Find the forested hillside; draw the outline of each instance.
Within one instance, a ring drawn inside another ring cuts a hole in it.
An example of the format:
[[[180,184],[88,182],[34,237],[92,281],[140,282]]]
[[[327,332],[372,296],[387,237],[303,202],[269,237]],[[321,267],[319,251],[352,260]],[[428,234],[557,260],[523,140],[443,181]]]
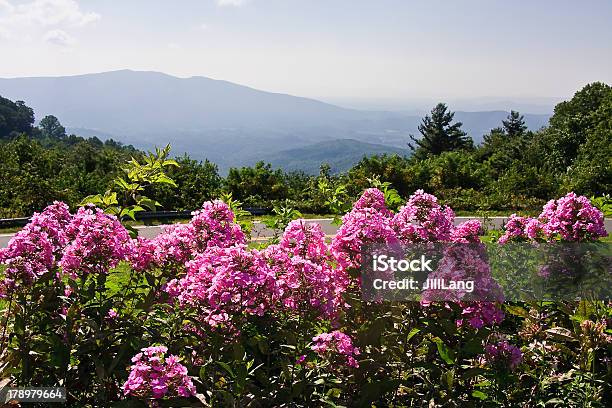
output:
[[[446,105],[440,103],[422,121],[417,135],[405,141],[414,149],[413,155],[369,155],[347,171],[339,174],[332,171],[339,163],[321,163],[320,175],[315,176],[278,169],[262,162],[252,167],[232,168],[227,177],[221,177],[215,163],[193,160],[186,156],[177,158],[180,167],[168,170],[179,188],[166,187],[147,192],[167,209],[195,209],[204,201],[228,192],[247,205],[271,206],[289,199],[297,209],[307,212],[325,213],[332,210],[321,189],[342,187],[341,193],[353,198],[376,179],[389,183],[405,197],[420,188],[436,194],[442,201],[460,210],[528,210],[536,208],[550,198],[571,191],[589,196],[609,194],[612,188],[612,87],[603,83],[593,83],[578,91],[572,99],[557,105],[548,127],[536,132],[528,131],[522,116],[516,111],[486,135],[482,144],[476,146]],[[22,102],[15,102],[2,98],[0,102],[0,217],[28,216],[55,200],[62,200],[74,206],[84,197],[105,190],[130,156],[139,157],[143,152],[112,140],[103,142],[98,139],[68,135],[58,119],[49,115],[34,127],[34,112]]]
[[[362,149],[358,142],[386,145],[385,153],[391,153],[406,147],[405,142],[409,134],[417,132],[420,116],[410,112],[394,111],[376,111],[349,109],[312,99],[264,91],[233,83],[199,76],[182,78],[158,72],[121,70],[117,71],[58,77],[0,78],[0,95],[13,100],[22,100],[35,110],[37,121],[46,115],[58,116],[69,131],[82,136],[97,136],[103,140],[110,138],[148,150],[157,145],[171,144],[177,156],[186,153],[196,160],[209,159],[217,164],[221,174],[226,175],[230,167],[250,166],[261,160],[274,160],[279,154],[284,156],[291,162],[288,167],[311,172],[321,164],[300,155],[302,147],[312,152],[321,142],[340,143],[354,150]],[[457,119],[463,122],[463,127],[477,143],[482,142],[482,136],[506,116],[507,112],[486,110],[478,112],[457,112]],[[537,130],[547,122],[549,115],[525,113],[525,120],[530,130]],[[342,170],[353,165],[362,157],[344,156]],[[355,142],[338,142],[347,138]],[[515,105],[509,102],[508,109]]]

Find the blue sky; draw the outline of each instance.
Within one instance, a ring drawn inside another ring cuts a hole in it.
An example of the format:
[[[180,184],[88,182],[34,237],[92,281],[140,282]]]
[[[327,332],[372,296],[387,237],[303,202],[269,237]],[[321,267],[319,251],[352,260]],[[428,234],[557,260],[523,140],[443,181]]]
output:
[[[0,77],[77,74],[127,68],[160,71],[179,76],[201,75],[235,82],[266,90],[331,100],[389,100],[496,97],[517,98],[566,97],[588,82],[599,80],[612,83],[612,1],[480,1],[341,0],[81,0],[0,0]]]

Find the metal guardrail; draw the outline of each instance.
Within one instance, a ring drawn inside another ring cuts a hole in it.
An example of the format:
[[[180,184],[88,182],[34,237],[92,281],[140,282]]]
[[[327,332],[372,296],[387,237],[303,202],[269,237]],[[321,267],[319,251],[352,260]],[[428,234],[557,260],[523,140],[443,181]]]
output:
[[[255,216],[266,215],[271,213],[273,209],[272,208],[262,207],[247,207],[242,209],[249,212],[251,215]]]
[[[140,212],[135,215],[136,219],[145,222],[145,224],[150,224],[152,220],[163,221],[186,219],[191,218],[192,211],[157,211],[153,212],[148,211],[144,212]],[[0,219],[0,228],[13,228],[22,227],[28,224],[30,220],[29,216],[28,217],[12,218]],[[249,207],[243,209],[255,216],[268,214],[271,212],[271,208]]]
[[[16,218],[0,219],[0,228],[8,228],[21,227],[26,226],[30,219],[31,218],[25,217],[21,218]]]

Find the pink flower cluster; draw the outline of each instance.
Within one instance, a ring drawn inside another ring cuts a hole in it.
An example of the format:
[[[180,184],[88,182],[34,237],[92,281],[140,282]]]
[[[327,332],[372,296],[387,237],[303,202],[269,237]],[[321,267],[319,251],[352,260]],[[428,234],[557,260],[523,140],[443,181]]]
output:
[[[424,293],[422,303],[426,305],[436,302],[458,302],[463,308],[462,318],[457,323],[461,325],[465,322],[476,328],[501,322],[503,315],[497,303],[504,300],[500,288],[491,277],[489,266],[483,257],[483,248],[472,248],[473,245],[480,242],[481,225],[479,221],[473,220],[454,226],[454,213],[450,208],[441,206],[436,197],[418,189],[395,215],[386,208],[383,193],[376,189],[369,189],[364,192],[351,211],[343,217],[343,224],[331,244],[332,252],[342,269],[357,268],[361,265],[361,250],[364,245],[377,244],[385,244],[389,246],[401,244],[436,243],[451,243],[472,244],[453,247],[440,264],[438,269],[428,277],[449,280],[474,280],[478,292],[470,294],[471,300],[464,299],[465,293],[455,292],[456,298],[448,298],[449,291],[430,290]]]
[[[265,311],[271,308],[279,296],[278,286],[273,272],[268,266],[265,259],[259,251],[248,249],[244,244],[225,248],[212,247],[203,253],[197,256],[195,260],[188,262],[186,275],[180,279],[175,279],[169,282],[166,289],[171,296],[175,297],[181,307],[193,307],[197,309],[202,321],[214,328],[219,326],[233,328],[232,318],[247,315],[263,315]]]
[[[155,267],[181,267],[201,253],[205,252],[208,247],[228,247],[233,245],[245,243],[245,237],[239,225],[234,222],[234,215],[229,206],[220,200],[204,202],[202,209],[193,213],[193,217],[188,224],[176,224],[165,227],[164,232],[153,239],[139,238],[135,245],[136,249],[131,259],[134,269],[141,271]]]
[[[322,333],[312,338],[313,344],[311,347],[318,355],[326,357],[334,356],[338,356],[347,366],[355,368],[359,367],[359,363],[355,358],[359,356],[360,352],[359,348],[353,346],[352,340],[350,336],[337,330],[330,333]]]
[[[101,209],[93,207],[80,207],[66,228],[65,234],[69,242],[64,249],[60,264],[63,273],[74,279],[82,274],[91,274],[106,273],[112,268],[116,267],[121,261],[129,259],[133,251],[133,244],[128,232],[115,216],[104,213]]]
[[[384,195],[380,190],[372,188],[365,191],[362,196],[355,204],[352,210],[343,216],[341,226],[331,244],[331,252],[336,259],[340,267],[344,269],[357,268],[361,265],[361,251],[363,246],[378,243],[394,245],[397,241],[397,237],[391,226],[391,222],[393,215],[385,206]]]
[[[465,244],[461,243],[451,245],[444,248],[444,256],[439,262],[436,270],[429,274],[428,279],[442,279],[447,282],[456,281],[474,281],[473,291],[459,290],[450,292],[443,289],[429,289],[423,293],[423,301],[446,301],[459,302],[467,300],[478,301],[484,300],[494,302],[503,302],[503,296],[501,288],[491,276],[490,268],[487,259],[483,244]]]
[[[59,279],[64,274],[74,279],[82,274],[103,273],[116,266],[120,261],[129,259],[133,253],[134,247],[128,233],[115,216],[109,215],[94,207],[82,207],[72,216],[66,204],[55,202],[39,214],[34,214],[30,223],[14,236],[7,248],[0,251],[0,262],[7,266],[4,278],[0,283],[0,296],[4,296],[9,289],[13,289],[20,283],[27,286],[44,274],[53,271]]]
[[[264,253],[270,267],[275,274],[277,286],[283,306],[292,310],[304,312],[304,306],[308,305],[322,315],[333,319],[344,306],[342,295],[345,291],[349,283],[349,277],[342,268],[334,268],[332,259],[328,246],[325,242],[325,236],[319,224],[313,223],[308,223],[303,220],[295,220],[288,225],[279,244],[268,247]]]
[[[165,397],[188,397],[196,395],[196,391],[191,379],[188,375],[187,368],[179,363],[179,358],[173,355],[166,356],[167,351],[167,347],[163,346],[155,346],[144,348],[136,355],[132,359],[133,364],[127,380],[123,386],[124,395],[129,395],[141,398],[148,398],[161,399]]]
[[[40,228],[41,231],[47,234],[47,238],[51,241],[54,253],[63,248],[67,241],[67,238],[65,234],[65,229],[72,219],[68,206],[62,202],[55,201],[55,202],[44,209],[42,213],[35,213],[32,217],[29,224],[23,229],[25,230],[29,228]]]
[[[297,220],[288,225],[279,244],[270,246],[263,252],[250,249],[241,244],[226,247],[210,246],[186,264],[186,274],[182,277],[169,282],[165,290],[183,307],[194,308],[204,323],[211,327],[233,329],[235,320],[248,315],[262,315],[267,312],[293,310],[304,314],[313,309],[319,317],[334,318],[344,305],[342,296],[350,280],[342,268],[334,268],[332,258],[323,232],[318,224]]]
[[[522,217],[512,214],[506,223],[504,235],[498,241],[501,245],[511,241],[522,241],[542,239],[551,240],[557,238],[570,242],[590,241],[607,236],[604,223],[603,213],[591,204],[588,198],[571,192],[557,200],[551,200],[544,206],[541,214],[536,218]]]
[[[363,246],[373,244],[385,244],[389,245],[425,242],[476,242],[480,229],[480,224],[476,222],[467,223],[458,227],[453,226],[454,212],[448,207],[442,207],[438,202],[436,197],[421,190],[417,190],[409,199],[406,205],[401,208],[395,215],[385,207],[384,195],[380,190],[372,188],[365,191],[362,196],[355,204],[352,210],[343,217],[343,223],[336,236],[332,241],[332,252],[342,268],[358,268],[361,264],[361,251]]]
[[[379,212],[386,217],[391,217],[394,215],[392,213],[386,206],[384,194],[382,191],[376,188],[369,188],[364,191],[361,196],[353,205],[353,210],[371,209],[377,212]]]
[[[406,205],[402,207],[392,220],[393,227],[397,234],[399,239],[404,243],[429,242],[443,242],[450,241],[454,227],[453,223],[454,219],[454,212],[447,206],[443,207],[439,205],[436,197],[421,190],[417,190],[409,199]]]
[[[492,277],[483,244],[469,243],[469,244],[461,242],[457,245],[452,245],[444,249],[444,256],[440,261],[436,270],[428,275],[428,279],[439,279],[445,282],[458,281],[467,282],[471,280],[474,284],[472,291],[460,290],[449,291],[442,289],[428,289],[422,293],[421,304],[426,305],[436,302],[451,302],[459,304],[462,308],[461,318],[456,321],[457,326],[468,325],[476,329],[501,323],[503,321],[504,315],[498,305],[504,301],[502,289]]]
[[[451,241],[457,243],[480,243],[480,236],[482,229],[480,221],[476,220],[470,220],[456,226],[451,232]]]
[[[505,225],[505,233],[499,238],[498,243],[503,245],[509,242],[519,242],[538,239],[542,236],[542,225],[538,219],[528,217],[524,217],[513,214],[511,214]]]
[[[239,225],[234,222],[234,214],[227,204],[220,200],[204,202],[201,210],[195,212],[190,223],[194,227],[196,235],[198,247],[198,251],[202,252],[207,246],[227,247],[232,245],[245,243],[245,236]]]
[[[500,324],[503,320],[505,316],[504,314],[497,304],[493,302],[483,301],[468,303],[463,304],[462,318],[456,321],[458,326],[462,326],[467,323],[473,328],[479,329],[485,326],[492,326],[496,324]]]
[[[500,367],[503,369],[513,370],[521,363],[523,356],[521,350],[517,347],[509,343],[505,339],[495,344],[489,344],[485,346],[485,354],[484,358],[486,363],[494,367]]]
[[[58,259],[61,255],[61,251],[67,240],[65,229],[71,218],[67,205],[59,202],[55,202],[40,213],[35,213],[29,224],[16,234],[9,242],[8,246],[0,250],[0,263],[6,265],[3,278],[0,282],[0,297],[4,297],[11,291],[21,284],[28,286],[47,272],[54,271],[57,265]]]
[[[543,230],[547,237],[559,236],[566,241],[578,241],[593,240],[598,238],[608,236],[605,229],[603,213],[598,209],[592,205],[588,198],[583,196],[577,196],[575,193],[571,192],[565,196],[557,200],[551,200],[543,207],[543,211],[538,218],[543,225]]]

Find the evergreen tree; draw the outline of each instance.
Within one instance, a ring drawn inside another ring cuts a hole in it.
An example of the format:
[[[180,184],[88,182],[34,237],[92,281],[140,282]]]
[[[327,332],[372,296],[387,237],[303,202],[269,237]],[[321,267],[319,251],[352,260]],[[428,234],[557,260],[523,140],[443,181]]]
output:
[[[453,123],[454,112],[450,112],[445,103],[439,103],[436,107],[432,109],[431,114],[425,116],[418,128],[423,138],[418,139],[412,135],[409,136],[415,145],[409,142],[409,146],[415,153],[415,158],[420,159],[424,158],[430,155],[438,155],[446,151],[469,149],[473,148],[473,140],[461,129],[462,123],[460,122]]]
[[[502,121],[504,130],[507,135],[511,137],[519,136],[523,134],[527,130],[527,126],[525,125],[524,116],[519,114],[519,112],[512,110],[510,114],[507,119]]]

